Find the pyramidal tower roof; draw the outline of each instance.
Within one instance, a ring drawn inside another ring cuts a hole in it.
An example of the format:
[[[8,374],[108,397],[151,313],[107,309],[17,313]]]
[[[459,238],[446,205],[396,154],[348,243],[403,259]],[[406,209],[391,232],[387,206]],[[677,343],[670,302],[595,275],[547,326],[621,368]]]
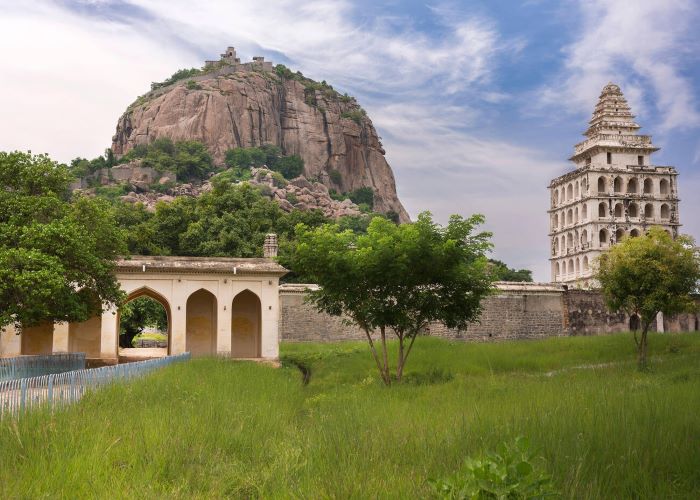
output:
[[[597,149],[611,149],[652,153],[658,149],[651,143],[651,136],[637,134],[640,127],[634,120],[634,116],[619,86],[613,83],[607,83],[602,90],[587,129],[584,134],[588,139],[574,146],[574,155],[569,159],[576,161],[592,153]]]
[[[619,86],[613,83],[607,83],[603,88],[589,124],[589,128],[585,133],[589,138],[597,132],[619,133],[620,132],[629,134],[633,133],[641,127],[633,121],[635,117],[631,112],[630,108]]]

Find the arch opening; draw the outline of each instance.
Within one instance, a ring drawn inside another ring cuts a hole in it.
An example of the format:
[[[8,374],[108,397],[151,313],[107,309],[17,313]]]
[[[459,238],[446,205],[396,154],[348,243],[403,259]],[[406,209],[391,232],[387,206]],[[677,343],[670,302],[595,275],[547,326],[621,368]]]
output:
[[[623,207],[622,203],[617,203],[614,208],[614,215],[616,218],[620,218],[623,217]]]
[[[635,178],[631,178],[628,183],[627,188],[627,193],[632,194],[636,194],[638,190],[638,184],[636,179]]]
[[[171,312],[169,302],[161,295],[147,286],[131,292],[118,311],[118,352],[120,357],[160,357],[168,355],[170,351],[171,327]]]
[[[639,216],[639,211],[638,207],[636,203],[631,203],[628,207],[628,213],[629,217],[635,217],[635,218]]]
[[[669,191],[669,183],[667,179],[662,179],[660,182],[659,186],[659,190],[660,194],[665,195],[667,195]]]
[[[619,193],[622,192],[622,178],[620,177],[615,177],[613,185],[613,189],[615,193]]]
[[[600,193],[604,193],[607,191],[606,186],[606,181],[604,177],[599,177],[598,180],[597,185],[598,183],[598,192]]]
[[[651,194],[653,191],[653,181],[649,178],[648,178],[644,180],[643,186],[643,190],[644,194]]]
[[[605,218],[606,216],[607,208],[605,203],[604,202],[600,202],[598,208],[598,214],[599,218]]]
[[[670,209],[668,205],[666,204],[662,204],[660,208],[660,215],[662,219],[669,219],[670,217]]]

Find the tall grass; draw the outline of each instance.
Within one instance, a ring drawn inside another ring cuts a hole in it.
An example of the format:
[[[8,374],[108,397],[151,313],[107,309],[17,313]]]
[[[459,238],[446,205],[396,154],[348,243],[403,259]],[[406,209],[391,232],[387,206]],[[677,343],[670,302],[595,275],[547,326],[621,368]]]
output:
[[[407,383],[384,388],[364,343],[283,345],[283,369],[207,358],[172,366],[133,384],[113,386],[87,397],[70,409],[52,415],[46,412],[30,414],[17,421],[0,421],[0,497],[201,497],[406,498],[430,496],[426,479],[448,476],[467,458],[520,435],[526,435],[544,458],[563,496],[573,498],[699,498],[700,486],[700,336],[690,335],[655,335],[651,340],[652,368],[648,373],[635,370],[633,341],[625,335],[492,344],[463,344],[428,338],[418,340],[407,366]],[[303,386],[299,364],[311,375]]]

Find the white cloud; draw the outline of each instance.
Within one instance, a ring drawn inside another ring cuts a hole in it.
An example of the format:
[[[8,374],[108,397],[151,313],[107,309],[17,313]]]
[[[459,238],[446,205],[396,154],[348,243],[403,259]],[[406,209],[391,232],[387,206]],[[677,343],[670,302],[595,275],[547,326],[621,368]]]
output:
[[[379,129],[387,131],[383,136],[389,163],[402,166],[397,181],[402,200],[412,217],[422,210],[430,210],[439,222],[446,222],[450,214],[468,215],[481,212],[487,219],[486,228],[494,232],[495,256],[511,265],[531,269],[538,280],[549,280],[547,223],[548,196],[546,187],[550,179],[562,174],[566,166],[565,162],[558,162],[533,149],[513,145],[504,140],[483,138],[460,130],[455,126],[463,116],[459,108],[430,108],[421,104],[397,104],[370,106],[370,114]]]
[[[697,57],[693,31],[698,20],[697,3],[690,0],[637,0],[633,2],[602,0],[581,0],[576,3],[576,9],[581,21],[577,28],[579,35],[572,44],[563,49],[566,57],[564,70],[554,82],[539,90],[538,104],[547,108],[555,107],[572,112],[591,112],[601,89],[609,80],[620,84],[635,113],[644,114],[644,103],[653,101],[662,119],[657,128],[660,132],[700,125],[700,115],[691,82],[683,75],[683,64],[689,57]]]

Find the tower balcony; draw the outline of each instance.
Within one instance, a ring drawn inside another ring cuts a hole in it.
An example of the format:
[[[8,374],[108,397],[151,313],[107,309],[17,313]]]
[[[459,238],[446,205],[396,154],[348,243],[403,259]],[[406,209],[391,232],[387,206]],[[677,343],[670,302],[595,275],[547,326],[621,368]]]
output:
[[[574,150],[574,158],[595,146],[604,147],[625,147],[641,149],[657,149],[652,144],[652,138],[648,135],[633,135],[611,134],[599,134],[575,145]]]

